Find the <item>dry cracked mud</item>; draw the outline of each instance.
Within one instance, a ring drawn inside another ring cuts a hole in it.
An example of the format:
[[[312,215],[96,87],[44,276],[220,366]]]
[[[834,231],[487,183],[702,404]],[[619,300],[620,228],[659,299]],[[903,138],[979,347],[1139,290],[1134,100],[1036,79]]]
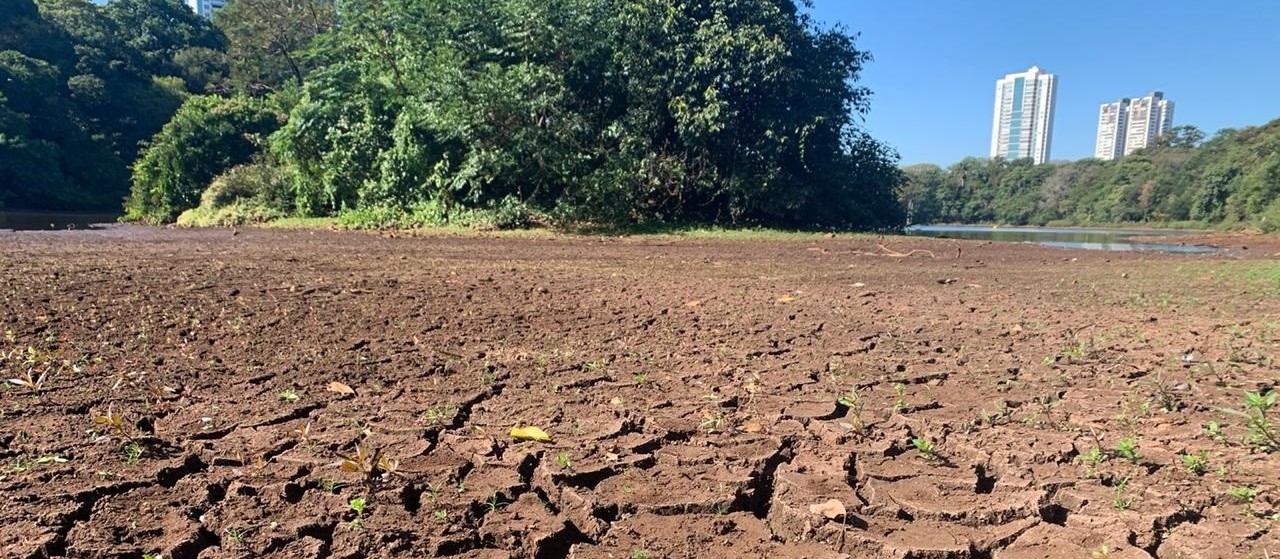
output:
[[[1244,394],[1275,388],[1280,324],[1280,242],[1265,240],[1217,255],[1117,254],[974,242],[863,236],[764,241],[641,238],[431,236],[413,238],[327,231],[181,230],[116,227],[96,231],[0,234],[0,349],[5,380],[33,372],[39,388],[10,382],[0,394],[0,546],[4,556],[138,559],[436,557],[499,558],[666,558],[767,557],[948,559],[1280,557],[1280,456],[1253,445],[1241,410]],[[554,438],[550,443],[515,441],[507,433],[514,426],[540,426]],[[873,256],[883,243],[911,257]],[[1205,457],[1203,472],[1186,467],[1186,455]],[[341,467],[362,448],[369,458]],[[818,507],[835,499],[844,514]],[[331,391],[336,380],[355,393]]]

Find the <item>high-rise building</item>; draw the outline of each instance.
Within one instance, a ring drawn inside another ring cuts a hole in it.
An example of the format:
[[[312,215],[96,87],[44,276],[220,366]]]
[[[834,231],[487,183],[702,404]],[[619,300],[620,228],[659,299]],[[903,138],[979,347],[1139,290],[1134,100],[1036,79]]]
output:
[[[1095,155],[1098,159],[1113,160],[1154,145],[1156,139],[1165,134],[1172,128],[1174,103],[1164,98],[1162,92],[1157,91],[1140,98],[1124,98],[1114,103],[1102,104],[1100,110]]]
[[[214,11],[220,9],[226,4],[227,0],[185,0],[185,3],[196,13],[206,18],[211,18]]]
[[[1100,109],[1096,144],[1095,149],[1095,157],[1102,160],[1113,160],[1123,156],[1125,139],[1127,132],[1128,113],[1130,100],[1126,98],[1117,102],[1102,104]]]
[[[1030,158],[1037,164],[1049,161],[1057,85],[1056,77],[1034,66],[1026,72],[1007,75],[996,83],[994,112],[991,141],[991,158],[1015,159]]]
[[[1173,102],[1163,98],[1163,92],[1156,91],[1143,97],[1130,100],[1129,106],[1127,130],[1125,140],[1124,155],[1129,155],[1137,151],[1154,145],[1157,138],[1166,133],[1172,128],[1173,112]]]

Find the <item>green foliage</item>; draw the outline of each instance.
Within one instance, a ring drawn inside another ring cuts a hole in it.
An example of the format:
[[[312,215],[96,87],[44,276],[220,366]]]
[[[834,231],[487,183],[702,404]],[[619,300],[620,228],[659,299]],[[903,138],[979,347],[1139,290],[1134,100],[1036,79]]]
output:
[[[213,22],[228,37],[232,79],[242,91],[252,94],[265,91],[275,91],[291,80],[298,86],[314,64],[307,51],[316,37],[333,29],[336,22],[335,2],[331,0],[234,0],[214,14]]]
[[[349,526],[352,528],[358,528],[363,526],[364,515],[367,505],[367,499],[363,496],[359,496],[352,498],[349,502],[349,507],[356,515],[354,519],[349,522]]]
[[[1179,456],[1184,468],[1190,473],[1196,475],[1202,475],[1207,469],[1208,455],[1207,451],[1201,451],[1196,454],[1183,454]]]
[[[1178,127],[1153,147],[1115,161],[1085,160],[1037,165],[1028,160],[1008,161],[968,158],[946,169],[931,165],[917,165],[903,169],[908,179],[898,194],[915,223],[1004,223],[1021,225],[1196,222],[1257,227],[1269,231],[1280,231],[1280,119],[1260,127],[1222,131],[1206,142],[1203,133],[1193,127]]]
[[[129,169],[143,142],[155,134],[178,108],[187,92],[197,87],[186,75],[197,65],[189,53],[184,66],[179,59],[193,49],[221,49],[221,36],[205,21],[176,0],[121,0],[102,6],[80,0],[3,0],[0,4],[0,116],[0,205],[31,209],[70,210],[116,210],[129,187]],[[203,64],[202,80],[210,81],[220,73],[215,63]]]
[[[910,441],[923,460],[930,461],[934,461],[938,459],[936,447],[932,441],[922,438],[914,438]]]
[[[240,97],[225,99],[206,96],[194,96],[187,101],[155,138],[134,168],[133,186],[125,206],[127,219],[155,223],[169,222],[183,211],[196,207],[201,194],[214,178],[235,166],[249,162],[261,149],[267,136],[279,127],[279,117],[273,109],[263,101]]]
[[[292,210],[292,177],[281,168],[272,164],[258,162],[234,167],[217,177],[203,193],[199,207],[183,212],[177,219],[177,225],[191,227],[225,227],[265,222],[286,216]]]
[[[1280,430],[1273,424],[1268,416],[1268,412],[1276,403],[1279,393],[1273,390],[1264,393],[1250,392],[1245,392],[1245,414],[1248,419],[1249,435],[1249,441],[1255,448],[1265,452],[1271,452],[1280,450]]]
[[[1138,443],[1136,438],[1130,437],[1121,440],[1117,443],[1114,449],[1116,456],[1130,461],[1136,463],[1142,458],[1138,451]]]
[[[903,219],[892,193],[900,181],[895,154],[862,132],[855,115],[868,109],[869,93],[855,83],[869,55],[854,48],[853,36],[817,25],[790,0],[554,0],[546,3],[526,0],[350,0],[338,11],[339,29],[320,45],[316,60],[333,60],[305,76],[304,95],[271,146],[282,162],[297,170],[297,206],[303,215],[343,214],[359,224],[400,224],[429,207],[440,214],[432,218],[452,223],[471,212],[485,212],[493,227],[521,227],[545,219],[574,224],[632,225],[661,222],[853,228],[895,226]]]

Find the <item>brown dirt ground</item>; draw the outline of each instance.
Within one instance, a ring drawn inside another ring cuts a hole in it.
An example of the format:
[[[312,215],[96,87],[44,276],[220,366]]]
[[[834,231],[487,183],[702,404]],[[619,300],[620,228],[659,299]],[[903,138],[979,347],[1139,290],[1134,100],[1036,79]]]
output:
[[[1218,256],[1101,253],[965,241],[862,237],[776,241],[693,240],[678,238],[405,238],[341,232],[114,229],[82,232],[0,233],[0,328],[4,378],[48,372],[40,391],[13,384],[0,393],[0,548],[4,557],[183,558],[533,557],[672,558],[812,557],[992,559],[1280,557],[1280,455],[1252,449],[1239,410],[1244,392],[1276,386],[1280,308],[1280,242],[1262,237]],[[371,474],[344,471],[338,463],[360,446],[389,460]],[[507,433],[515,425],[539,426],[555,437],[552,443],[514,442]],[[1186,470],[1179,455],[1204,451],[1208,460],[1202,475]],[[866,255],[885,241],[894,251],[929,250],[902,258]],[[1136,440],[1138,457],[1129,461],[1112,451],[1126,437]],[[846,511],[829,518],[810,508],[835,499]],[[1100,441],[1104,460],[1092,467],[1083,458]],[[367,508],[359,520],[348,502],[367,494]],[[932,441],[936,457],[923,456],[911,439]],[[119,413],[123,433],[94,420]],[[355,394],[330,392],[333,380],[348,384]]]

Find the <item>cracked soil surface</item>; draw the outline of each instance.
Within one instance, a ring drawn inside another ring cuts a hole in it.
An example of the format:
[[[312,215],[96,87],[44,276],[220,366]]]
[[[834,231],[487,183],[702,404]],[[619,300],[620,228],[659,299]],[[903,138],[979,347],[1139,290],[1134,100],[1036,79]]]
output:
[[[39,389],[11,381],[0,396],[0,556],[21,558],[293,558],[430,557],[505,558],[730,558],[759,557],[971,559],[1280,557],[1280,453],[1263,452],[1238,413],[1245,393],[1275,388],[1280,331],[1280,243],[1209,256],[1104,253],[935,239],[855,237],[770,241],[449,236],[413,238],[321,231],[110,229],[78,232],[0,233],[0,348],[4,377],[39,381]],[[554,438],[548,443],[515,441],[512,426],[539,426]],[[874,256],[880,242],[899,252],[920,249],[910,257]],[[1203,458],[1201,472],[1183,462],[1185,455]]]

